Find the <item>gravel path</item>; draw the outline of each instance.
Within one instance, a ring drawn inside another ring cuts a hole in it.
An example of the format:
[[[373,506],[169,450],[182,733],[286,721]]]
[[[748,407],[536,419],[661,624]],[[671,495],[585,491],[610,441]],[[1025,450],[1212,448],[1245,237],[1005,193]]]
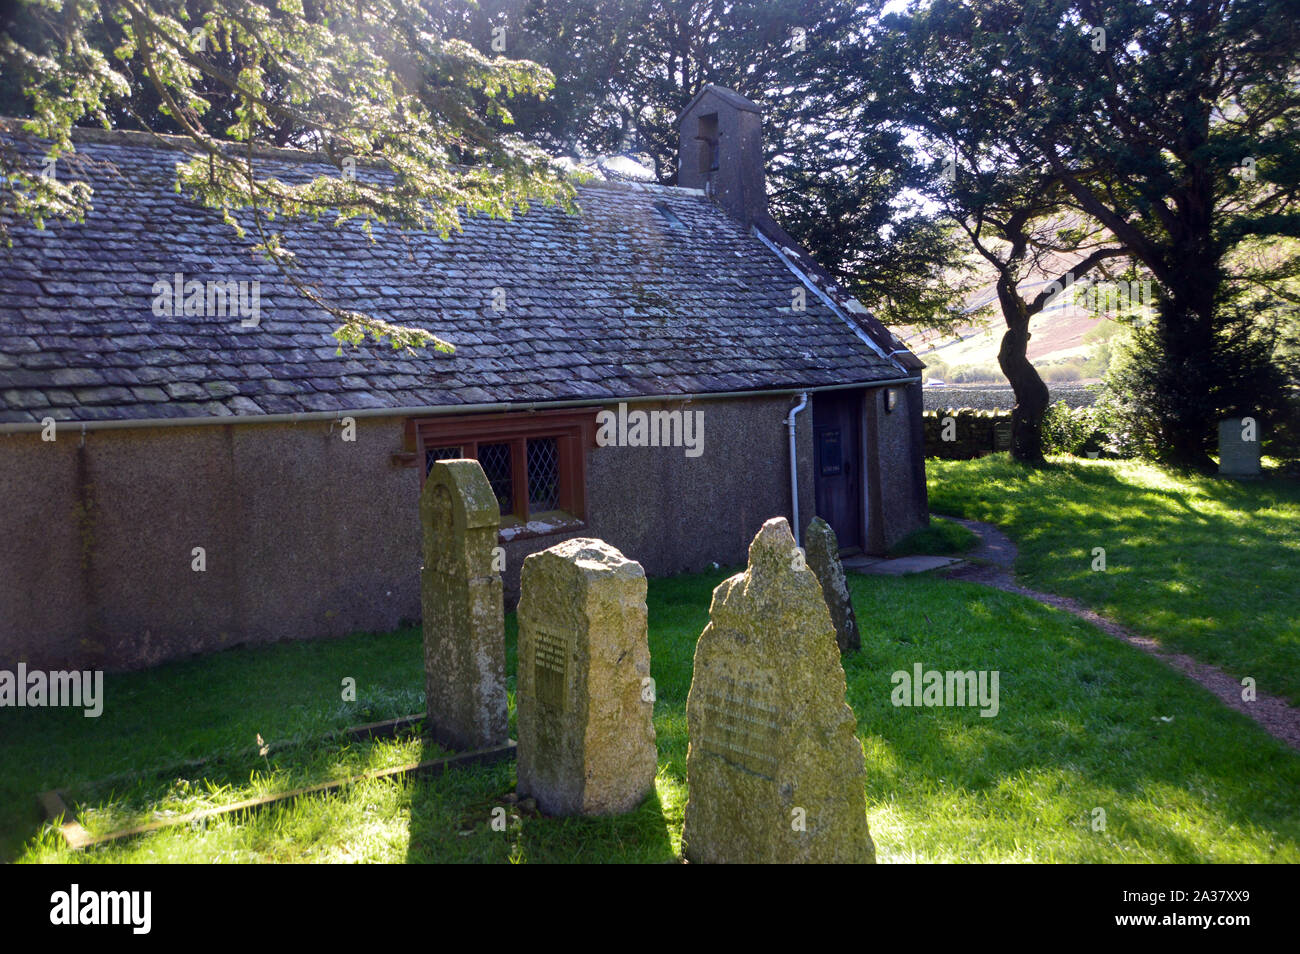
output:
[[[1064,610],[1089,623],[1102,631],[1147,653],[1201,685],[1231,708],[1252,718],[1272,735],[1300,751],[1300,711],[1281,698],[1260,692],[1253,702],[1243,702],[1241,682],[1218,668],[1195,660],[1187,655],[1167,652],[1155,640],[1137,635],[1072,599],[1023,587],[1015,582],[1012,569],[1017,552],[1015,545],[996,525],[954,517],[944,517],[971,529],[980,537],[980,545],[965,556],[969,563],[948,572],[947,578],[977,583],[1029,597],[1043,604]]]

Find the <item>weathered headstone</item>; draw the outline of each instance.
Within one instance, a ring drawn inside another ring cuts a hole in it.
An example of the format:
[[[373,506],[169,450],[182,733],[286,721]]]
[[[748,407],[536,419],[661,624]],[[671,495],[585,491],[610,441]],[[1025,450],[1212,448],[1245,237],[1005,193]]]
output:
[[[578,538],[526,557],[521,574],[517,700],[518,733],[517,770],[519,795],[535,797],[540,810],[553,815],[607,815],[627,812],[637,807],[654,786],[657,763],[656,739],[652,721],[654,699],[647,634],[646,579],[642,567],[602,540]]]
[[[808,525],[805,535],[806,563],[818,580],[835,630],[835,638],[841,652],[855,651],[861,647],[860,634],[843,567],[839,557],[838,540],[832,527],[820,517],[815,517]]]
[[[1226,476],[1259,476],[1261,472],[1261,454],[1257,419],[1248,417],[1221,420],[1218,427],[1218,437],[1220,460],[1219,473]]]
[[[869,863],[875,860],[865,809],[863,749],[855,734],[856,720],[845,700],[847,687],[827,607],[813,573],[795,560],[795,542],[784,517],[767,521],[751,544],[747,571],[723,582],[714,590],[709,622],[697,645],[687,708],[689,743],[687,765],[689,793],[683,836],[684,855],[693,862],[772,863],[820,862]]]
[[[994,424],[993,431],[993,451],[998,452],[1010,451],[1012,445],[1013,429],[1010,421],[999,421]]]
[[[433,463],[421,495],[420,510],[424,533],[424,566],[422,572],[422,602],[428,730],[437,741],[455,750],[482,749],[507,743],[508,734],[502,579],[494,567],[493,550],[497,545],[500,516],[497,500],[478,461],[454,458]]]

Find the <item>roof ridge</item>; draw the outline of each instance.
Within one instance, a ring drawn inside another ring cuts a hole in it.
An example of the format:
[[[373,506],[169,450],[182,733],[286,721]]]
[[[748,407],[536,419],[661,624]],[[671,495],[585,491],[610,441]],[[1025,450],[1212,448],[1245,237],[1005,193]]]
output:
[[[711,93],[718,96],[736,108],[756,113],[761,116],[763,111],[761,106],[737,91],[717,84],[708,83],[701,86],[684,107],[678,112],[675,123],[680,124],[681,120],[695,105],[704,96]]]
[[[128,129],[104,129],[96,127],[73,127],[71,131],[74,144],[82,142],[93,144],[133,146],[198,153],[202,150],[190,136]],[[703,190],[678,186],[583,177],[577,170],[568,170],[577,186],[619,190],[660,192],[703,197]],[[282,147],[253,143],[254,158],[275,159],[302,163],[315,162],[329,164],[329,158],[319,150],[312,150],[296,147]],[[41,138],[22,128],[23,119],[0,116],[0,132],[30,140]],[[216,139],[222,145],[247,149],[246,144],[234,140]],[[372,168],[381,168],[380,164],[368,162],[363,165]]]

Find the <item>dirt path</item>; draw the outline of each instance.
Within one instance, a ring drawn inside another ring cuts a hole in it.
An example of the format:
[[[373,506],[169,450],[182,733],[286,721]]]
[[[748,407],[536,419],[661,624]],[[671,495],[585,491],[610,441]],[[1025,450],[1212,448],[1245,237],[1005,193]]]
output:
[[[980,545],[965,556],[969,563],[946,573],[947,578],[978,583],[1031,598],[1043,604],[1064,610],[1089,623],[1111,636],[1121,640],[1151,655],[1204,687],[1229,707],[1250,717],[1272,735],[1300,751],[1300,709],[1291,706],[1283,699],[1260,692],[1254,701],[1246,702],[1241,699],[1242,682],[1215,667],[1195,660],[1187,655],[1167,652],[1155,640],[1137,635],[1070,598],[1028,589],[1015,582],[1012,569],[1017,552],[1015,545],[996,525],[954,517],[945,517],[970,529],[980,537]]]

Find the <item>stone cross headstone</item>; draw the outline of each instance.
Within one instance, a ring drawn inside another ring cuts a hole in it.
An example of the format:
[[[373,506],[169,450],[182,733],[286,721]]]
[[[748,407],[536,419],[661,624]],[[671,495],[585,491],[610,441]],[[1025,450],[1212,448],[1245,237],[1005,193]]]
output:
[[[1228,418],[1220,422],[1218,428],[1218,438],[1220,458],[1219,473],[1226,476],[1259,476],[1261,472],[1261,454],[1257,418]]]
[[[816,516],[808,525],[805,535],[806,563],[818,580],[834,627],[836,641],[841,652],[857,651],[861,645],[861,638],[844,571],[840,558],[837,537],[828,523]]]
[[[437,741],[455,750],[481,749],[506,744],[508,735],[502,579],[494,566],[493,550],[498,544],[499,508],[495,495],[478,461],[454,458],[433,463],[421,495],[420,510],[424,536],[421,598],[422,603],[428,730]]]
[[[612,815],[634,810],[654,787],[657,764],[656,739],[652,721],[654,697],[647,634],[646,578],[642,567],[602,540],[575,538],[526,557],[521,573],[517,699],[517,774],[519,795],[534,797],[541,811],[553,815]]]
[[[856,720],[846,701],[846,682],[827,607],[814,574],[797,560],[795,541],[784,517],[767,521],[750,545],[748,569],[720,584],[714,591],[709,622],[697,645],[687,707],[689,742],[687,765],[689,797],[685,810],[684,853],[691,862],[760,863],[871,863],[876,859],[866,817],[863,748],[855,733]]]

